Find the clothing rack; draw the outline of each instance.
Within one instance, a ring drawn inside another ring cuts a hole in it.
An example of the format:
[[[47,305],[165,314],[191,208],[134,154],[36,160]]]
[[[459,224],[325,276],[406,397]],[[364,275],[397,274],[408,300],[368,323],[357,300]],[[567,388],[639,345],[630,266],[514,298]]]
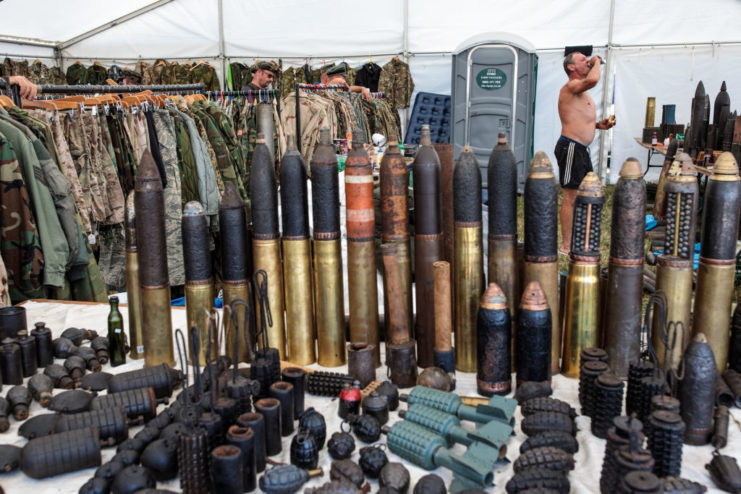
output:
[[[280,97],[280,91],[276,89],[265,89],[261,90],[248,90],[242,91],[238,90],[216,91],[210,91],[206,92],[206,96],[209,100],[214,99],[220,99],[224,97],[234,97],[247,99],[250,103],[254,100],[258,102],[268,103],[274,100],[277,102],[277,111],[279,118],[281,114]]]
[[[300,90],[312,92],[327,91],[349,91],[348,87],[344,85],[334,84],[319,84],[295,83],[295,90],[296,138],[297,150],[301,153],[301,132],[300,109],[300,99],[299,94]]]
[[[41,85],[37,86],[38,94],[84,94],[107,93],[135,93],[145,91],[175,93],[200,92],[204,92],[205,86],[202,82],[195,84],[152,85]]]

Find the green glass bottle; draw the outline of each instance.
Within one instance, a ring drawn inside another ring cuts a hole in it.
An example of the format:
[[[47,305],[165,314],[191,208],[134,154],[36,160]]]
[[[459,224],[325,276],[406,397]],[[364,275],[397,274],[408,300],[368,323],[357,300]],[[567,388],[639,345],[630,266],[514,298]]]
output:
[[[126,363],[125,336],[123,328],[123,318],[118,309],[119,298],[115,296],[109,298],[110,306],[110,310],[108,318],[109,359],[111,366],[115,367]]]

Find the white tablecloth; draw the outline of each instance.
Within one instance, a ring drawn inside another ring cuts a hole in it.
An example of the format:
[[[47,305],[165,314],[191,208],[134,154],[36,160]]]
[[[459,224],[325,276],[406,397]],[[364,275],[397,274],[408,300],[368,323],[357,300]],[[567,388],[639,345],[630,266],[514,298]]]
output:
[[[106,334],[108,306],[104,304],[80,303],[30,302],[25,303],[29,328],[37,321],[45,321],[55,337],[68,327],[81,327],[97,330],[102,336]],[[590,432],[590,418],[577,417],[579,450],[575,456],[576,468],[569,476],[573,493],[599,493],[599,480],[606,441],[594,437]],[[96,471],[92,468],[43,480],[30,479],[19,470],[0,476],[0,484],[8,494],[28,492],[36,494],[73,493]],[[712,446],[695,447],[684,445],[682,476],[706,485],[711,493],[723,492],[715,488],[703,465],[711,460]],[[514,436],[509,440],[507,457],[511,463],[496,465],[494,478],[495,486],[488,492],[504,492],[504,486],[513,473],[511,464],[519,455],[519,447],[525,438],[519,427],[522,417],[518,409],[516,413],[517,424]],[[306,407],[312,406],[324,415],[327,421],[327,440],[334,431],[340,431],[341,420],[337,415],[337,399],[317,397],[306,394]],[[577,380],[558,375],[553,378],[554,396],[570,403],[578,410]],[[737,458],[741,457],[741,410],[733,408],[729,434],[729,443],[723,453]],[[475,374],[457,373],[457,393],[470,396],[476,395]],[[23,446],[27,440],[17,435],[20,423],[11,418],[10,430],[0,435],[0,442]],[[331,461],[325,446],[320,453],[319,463],[326,475],[312,480],[306,486],[317,486],[329,480],[328,472]],[[143,360],[128,360],[126,364],[113,369],[106,364],[103,370],[112,374],[143,367]],[[427,472],[387,452],[391,461],[402,461],[411,473],[412,485]],[[173,307],[172,314],[173,328],[185,328],[185,309]],[[289,462],[290,436],[283,439],[283,453],[271,458],[276,461]],[[450,471],[440,468],[435,471],[449,486],[452,476]],[[179,480],[158,484],[158,487],[179,491]],[[102,460],[107,462],[115,453],[115,448],[102,449]],[[30,415],[46,413],[35,400],[30,409]],[[356,440],[356,449],[351,459],[358,461],[358,449],[365,445]],[[385,379],[386,368],[377,369],[377,379]],[[391,412],[390,424],[400,419],[396,412]],[[378,481],[370,480],[372,493],[378,489]],[[127,324],[129,315],[123,305],[121,311]],[[464,453],[464,447],[457,444],[452,451]],[[143,427],[137,426],[130,429],[131,437]],[[5,384],[2,391],[3,397],[11,387]],[[346,366],[330,370],[346,372]],[[474,424],[464,422],[464,427],[470,427]]]

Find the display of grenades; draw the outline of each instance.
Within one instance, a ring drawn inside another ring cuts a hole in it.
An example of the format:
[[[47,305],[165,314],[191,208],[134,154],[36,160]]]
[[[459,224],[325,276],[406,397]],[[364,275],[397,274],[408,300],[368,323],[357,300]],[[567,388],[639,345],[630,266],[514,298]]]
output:
[[[102,336],[98,336],[92,340],[90,346],[96,353],[98,360],[102,365],[108,363],[109,357],[109,342],[107,338]]]
[[[86,363],[84,359],[76,355],[71,355],[65,360],[63,365],[68,372],[70,376],[76,381],[80,380],[84,375],[86,371]]]
[[[388,462],[388,458],[381,445],[375,445],[362,448],[359,451],[359,464],[367,477],[375,479],[378,478],[382,469]]]
[[[146,468],[136,465],[130,465],[117,474],[111,486],[111,494],[133,494],[145,488],[154,488],[156,483],[150,471]]]
[[[378,394],[378,393],[374,391],[362,401],[362,406],[363,414],[372,416],[376,418],[381,426],[387,422],[388,422],[389,412],[388,405],[386,397]]]
[[[290,447],[290,460],[292,464],[304,469],[311,470],[316,468],[318,461],[318,449],[314,438],[309,429],[305,428],[300,428],[298,432],[293,438]]]
[[[90,391],[102,391],[106,389],[111,378],[112,374],[104,372],[94,372],[85,375],[78,383],[79,388]]]
[[[333,433],[327,444],[329,454],[333,459],[338,460],[349,458],[352,454],[355,448],[355,442],[353,436],[346,432],[342,431]]]
[[[96,331],[71,327],[66,329],[62,332],[61,337],[68,339],[73,342],[76,346],[80,346],[84,340],[91,340],[99,336]]]
[[[263,475],[259,480],[259,485],[260,489],[268,494],[291,494],[295,492],[312,477],[324,475],[322,469],[308,471],[297,467],[293,465],[279,465],[265,471]]]
[[[416,383],[418,385],[424,386],[448,392],[454,388],[451,378],[451,375],[446,372],[442,369],[438,367],[428,367],[421,372],[417,378]]]
[[[59,337],[53,340],[52,345],[54,357],[60,359],[65,359],[72,355],[76,354],[78,347],[72,341],[65,337]]]
[[[562,472],[567,472],[574,469],[574,460],[572,455],[562,450],[552,447],[540,447],[528,451],[518,457],[513,466],[515,473],[522,471],[529,468],[540,468]]]
[[[157,439],[148,444],[142,453],[140,459],[142,465],[151,471],[153,477],[158,481],[164,481],[172,479],[176,477],[178,473],[178,466],[177,449],[179,445],[179,437]]]
[[[13,417],[19,421],[25,420],[28,416],[28,408],[30,407],[32,400],[31,392],[25,387],[21,385],[16,385],[10,389],[6,396],[12,411]]]
[[[318,450],[321,450],[324,446],[326,438],[326,423],[324,417],[312,407],[310,407],[301,414],[299,418],[299,427],[309,429],[315,440]]]
[[[110,482],[105,479],[93,477],[91,478],[79,489],[78,494],[108,494],[110,491]]]
[[[344,459],[332,462],[330,470],[330,479],[338,481],[347,481],[359,487],[363,485],[365,478],[361,467],[354,462],[348,459]]]
[[[40,403],[42,407],[47,408],[52,398],[52,394],[54,385],[53,380],[49,377],[40,373],[32,376],[28,383],[28,387],[34,399]]]
[[[6,473],[15,470],[19,465],[21,453],[21,448],[11,445],[4,444],[0,446],[0,473]]]
[[[53,363],[46,366],[44,370],[44,374],[51,378],[54,383],[54,387],[60,389],[72,389],[74,386],[74,381],[64,367],[58,364]]]
[[[410,476],[409,472],[402,463],[396,462],[392,462],[386,464],[381,470],[379,477],[379,482],[380,486],[394,489],[401,494],[405,494],[408,490],[410,485]]]
[[[329,481],[316,488],[308,488],[304,490],[304,494],[364,494],[364,491],[353,484],[343,481]]]
[[[415,485],[413,490],[413,494],[446,494],[447,492],[443,479],[435,474],[427,474],[420,478]]]
[[[42,437],[50,435],[56,432],[56,427],[62,415],[54,413],[48,413],[34,416],[25,421],[19,428],[18,433],[19,435],[28,439],[33,439],[38,437]]]
[[[91,347],[83,346],[78,348],[76,355],[80,357],[85,361],[87,369],[92,372],[97,372],[101,371],[101,364],[98,359],[95,351]]]
[[[741,491],[741,470],[738,465],[736,459],[730,456],[725,455],[721,455],[718,451],[714,451],[712,461],[705,466],[716,485],[721,489],[728,492],[737,493]]]
[[[352,427],[357,438],[366,443],[374,443],[379,439],[381,432],[380,424],[376,418],[370,415],[351,415],[353,414],[347,416],[347,421]]]
[[[546,397],[552,395],[553,391],[549,381],[525,381],[518,385],[515,395],[515,399],[521,404],[531,399],[539,397]]]
[[[398,387],[389,381],[383,381],[375,390],[375,392],[382,396],[386,397],[388,405],[390,411],[396,411],[399,405],[399,394]]]
[[[76,413],[89,410],[93,399],[95,395],[82,390],[69,390],[58,394],[53,397],[49,405],[49,409],[54,411],[66,413]]]
[[[566,494],[570,493],[570,483],[566,475],[562,472],[540,468],[528,468],[517,473],[509,480],[505,486],[507,493],[511,494],[527,492],[532,490],[561,493]]]

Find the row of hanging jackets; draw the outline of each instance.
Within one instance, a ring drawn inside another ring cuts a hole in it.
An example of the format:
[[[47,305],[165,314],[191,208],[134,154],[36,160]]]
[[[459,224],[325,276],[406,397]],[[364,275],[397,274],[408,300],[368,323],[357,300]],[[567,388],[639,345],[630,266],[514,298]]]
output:
[[[123,223],[126,198],[133,190],[138,163],[145,149],[150,150],[157,164],[164,187],[169,276],[172,287],[185,283],[182,248],[181,219],[183,206],[189,201],[199,201],[210,218],[212,230],[216,234],[219,201],[226,181],[232,181],[248,203],[249,165],[256,135],[255,104],[234,99],[228,106],[207,101],[178,98],[160,106],[127,109],[91,107],[84,110],[28,110],[10,106],[0,110],[0,181],[4,182],[0,195],[2,230],[0,250],[7,274],[5,291],[5,303],[16,303],[29,298],[47,298],[106,301],[106,291],[125,291],[125,248]]]

